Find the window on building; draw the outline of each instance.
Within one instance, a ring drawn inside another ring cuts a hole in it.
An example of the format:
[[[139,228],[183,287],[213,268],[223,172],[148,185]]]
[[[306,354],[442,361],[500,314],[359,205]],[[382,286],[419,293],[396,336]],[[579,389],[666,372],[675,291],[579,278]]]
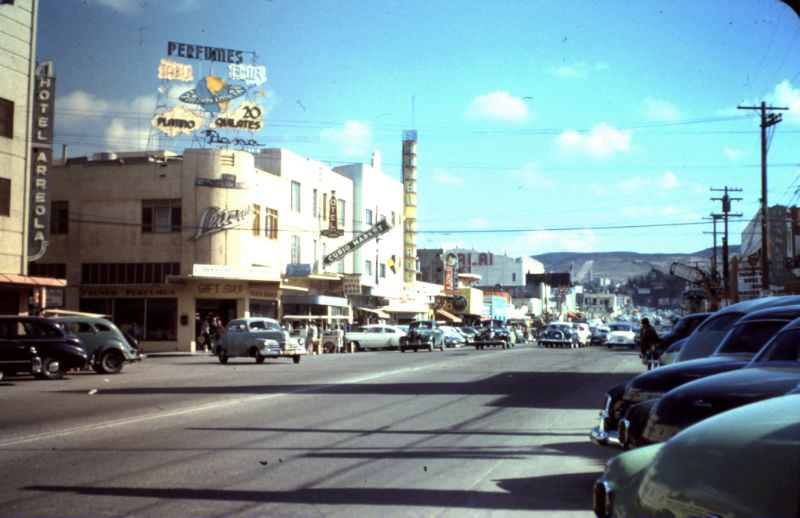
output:
[[[276,240],[278,237],[278,211],[274,209],[269,208],[265,208],[265,234],[268,239]]]
[[[290,207],[292,211],[297,212],[301,212],[301,184],[296,181],[291,181],[291,205]]]
[[[7,178],[0,178],[0,216],[10,216],[11,185],[11,180]]]
[[[396,221],[396,215],[395,211],[392,211],[391,214],[391,224],[394,225],[395,225]]]
[[[345,227],[345,200],[337,199],[337,226],[341,229]]]
[[[516,273],[512,273],[512,282],[515,282],[516,280]]]
[[[367,276],[371,276],[373,272],[372,269],[372,261],[368,260],[366,260],[365,263],[365,273]]]
[[[322,205],[321,216],[322,220],[327,220],[328,206],[328,204],[327,193],[323,193],[323,198],[322,196],[323,201]]]
[[[29,263],[28,273],[32,276],[38,277],[57,278],[62,279],[66,278],[66,263],[41,263],[37,261]]]
[[[262,219],[261,206],[257,204],[253,204],[254,214],[254,218],[252,228],[252,232],[254,236],[259,237],[261,234],[261,221]]]
[[[300,263],[300,255],[301,251],[300,246],[300,236],[291,236],[291,263],[296,264]]]
[[[53,201],[51,204],[51,226],[50,230],[51,234],[68,234],[69,230],[69,201]]]
[[[373,213],[371,209],[366,209],[366,224],[369,225],[373,225]]]
[[[180,232],[182,222],[181,215],[181,199],[172,199],[168,200],[142,200],[142,232],[147,233],[157,233]]]
[[[0,136],[8,138],[13,138],[14,102],[6,99],[0,98]]]
[[[312,190],[312,217],[317,218],[318,216],[318,192],[316,188]]]
[[[180,271],[180,263],[83,263],[81,267],[81,283],[86,284],[164,284],[168,275],[178,275]]]
[[[337,272],[340,273],[344,273],[344,260],[342,259],[340,259],[337,264]]]
[[[384,264],[380,264],[380,277],[382,278],[386,278],[386,265]]]
[[[313,256],[312,259],[312,263],[316,263],[317,259],[317,250],[318,242],[315,238],[312,242],[312,252]]]

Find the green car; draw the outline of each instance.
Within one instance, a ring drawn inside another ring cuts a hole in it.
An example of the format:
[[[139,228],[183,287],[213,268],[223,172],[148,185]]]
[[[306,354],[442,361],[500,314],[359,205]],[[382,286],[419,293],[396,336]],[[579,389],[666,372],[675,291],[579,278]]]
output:
[[[597,516],[723,516],[727,517],[778,516],[800,516],[800,462],[800,395],[797,388],[793,394],[752,403],[714,416],[689,427],[665,443],[659,443],[626,452],[609,460],[604,474],[594,485],[594,511]]]
[[[129,341],[121,330],[111,321],[101,317],[79,316],[59,316],[49,318],[66,331],[78,337],[83,347],[90,356],[90,364],[95,372],[106,374],[115,374],[121,372],[126,361],[130,362],[142,360],[142,356],[139,350]]]

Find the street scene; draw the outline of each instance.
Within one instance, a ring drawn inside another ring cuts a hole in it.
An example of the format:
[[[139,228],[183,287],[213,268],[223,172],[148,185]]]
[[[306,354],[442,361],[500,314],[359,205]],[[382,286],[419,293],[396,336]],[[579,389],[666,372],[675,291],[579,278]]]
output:
[[[795,6],[777,0],[623,0],[603,6],[580,0],[541,2],[455,0],[226,0],[0,0],[0,474],[0,517],[71,516],[461,517],[466,516],[800,516],[800,340],[800,18]]]

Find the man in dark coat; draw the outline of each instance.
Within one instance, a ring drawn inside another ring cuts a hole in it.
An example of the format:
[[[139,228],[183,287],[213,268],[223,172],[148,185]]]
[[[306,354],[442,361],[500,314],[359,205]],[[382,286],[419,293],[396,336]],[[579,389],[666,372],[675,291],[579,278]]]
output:
[[[650,323],[648,318],[643,318],[641,321],[640,334],[640,347],[642,360],[648,365],[648,370],[653,368],[653,362],[655,359],[655,351],[656,345],[661,341],[654,327]]]

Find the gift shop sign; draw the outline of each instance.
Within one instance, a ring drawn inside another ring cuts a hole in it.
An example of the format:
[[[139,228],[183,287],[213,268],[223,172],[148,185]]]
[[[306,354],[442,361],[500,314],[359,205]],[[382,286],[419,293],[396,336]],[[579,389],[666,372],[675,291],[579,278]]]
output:
[[[48,246],[50,229],[49,198],[49,178],[51,170],[54,115],[55,79],[53,72],[53,62],[40,62],[36,68],[34,78],[33,127],[31,148],[30,203],[28,242],[28,261],[36,261],[43,256]]]

